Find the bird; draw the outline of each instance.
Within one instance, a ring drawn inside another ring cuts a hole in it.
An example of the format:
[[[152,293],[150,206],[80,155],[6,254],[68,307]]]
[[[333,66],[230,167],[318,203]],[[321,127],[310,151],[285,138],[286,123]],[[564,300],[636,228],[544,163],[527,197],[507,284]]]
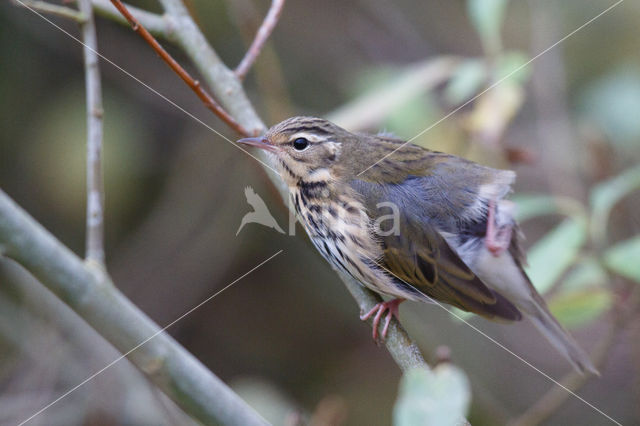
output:
[[[398,317],[398,306],[405,300],[432,303],[444,303],[497,322],[515,322],[527,317],[548,341],[580,372],[598,374],[589,357],[552,314],[524,271],[525,255],[521,245],[522,233],[514,218],[515,204],[506,198],[515,179],[514,171],[494,169],[454,155],[433,151],[388,135],[350,132],[322,118],[300,116],[287,119],[271,127],[263,136],[239,139],[238,143],[264,149],[288,189],[292,205],[311,241],[320,253],[334,268],[351,276],[364,286],[392,299],[378,304],[370,311],[360,316],[363,320],[373,317],[373,339],[377,339],[381,318],[386,316],[380,338],[385,339],[391,317]]]
[[[261,197],[257,195],[251,187],[245,187],[245,196],[248,204],[252,206],[254,210],[253,212],[246,213],[241,220],[241,223],[236,233],[236,237],[243,227],[248,223],[257,223],[271,228],[283,234],[285,233],[274,219]]]

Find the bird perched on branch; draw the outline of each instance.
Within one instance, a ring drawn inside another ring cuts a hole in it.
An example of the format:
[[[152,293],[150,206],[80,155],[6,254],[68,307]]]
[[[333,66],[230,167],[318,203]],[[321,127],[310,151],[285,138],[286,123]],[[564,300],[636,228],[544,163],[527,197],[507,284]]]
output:
[[[515,172],[489,168],[455,156],[429,150],[388,136],[352,133],[326,120],[312,117],[293,117],[273,126],[262,137],[241,139],[237,142],[263,149],[272,154],[274,162],[289,190],[293,205],[314,245],[334,267],[348,274],[370,289],[394,299],[380,304],[360,318],[365,319],[375,315],[372,334],[376,340],[382,316],[386,313],[382,334],[384,339],[392,316],[397,316],[398,306],[404,300],[445,303],[495,321],[519,321],[525,314],[559,352],[565,356],[578,371],[597,373],[589,358],[553,316],[523,270],[524,255],[519,244],[520,232],[513,216],[513,204],[504,198],[515,178]]]

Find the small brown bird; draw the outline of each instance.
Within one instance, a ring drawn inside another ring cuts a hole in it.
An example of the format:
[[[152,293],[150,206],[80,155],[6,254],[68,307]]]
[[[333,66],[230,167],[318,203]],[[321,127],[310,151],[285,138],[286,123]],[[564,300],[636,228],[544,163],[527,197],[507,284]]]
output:
[[[598,373],[589,358],[552,315],[523,270],[524,255],[519,246],[520,231],[513,217],[513,204],[504,198],[515,178],[515,172],[489,168],[455,156],[429,150],[388,136],[353,133],[323,119],[311,117],[293,117],[273,126],[263,137],[242,139],[237,142],[268,150],[289,190],[293,205],[314,245],[334,267],[347,273],[372,290],[395,298],[377,306],[360,318],[367,319],[375,314],[373,333],[375,340],[382,315],[387,312],[382,334],[384,339],[391,316],[397,315],[399,304],[406,299],[425,302],[440,301],[493,320],[518,322],[524,313],[550,342],[581,372]]]

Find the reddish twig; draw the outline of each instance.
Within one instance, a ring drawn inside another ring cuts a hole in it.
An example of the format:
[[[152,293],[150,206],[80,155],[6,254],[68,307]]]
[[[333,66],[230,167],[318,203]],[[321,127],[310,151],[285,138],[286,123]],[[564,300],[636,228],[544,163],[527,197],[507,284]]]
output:
[[[120,0],[111,0],[111,2],[132,26],[133,30],[137,32],[158,54],[169,66],[196,94],[201,99],[205,106],[215,114],[231,128],[241,135],[246,136],[253,136],[216,102],[202,87],[199,81],[194,79],[178,62],[173,59],[170,55],[159,43],[131,14]]]
[[[274,29],[277,23],[284,6],[285,0],[273,0],[271,6],[254,39],[243,59],[237,67],[234,72],[238,79],[243,80],[251,67],[256,60],[268,38]]]

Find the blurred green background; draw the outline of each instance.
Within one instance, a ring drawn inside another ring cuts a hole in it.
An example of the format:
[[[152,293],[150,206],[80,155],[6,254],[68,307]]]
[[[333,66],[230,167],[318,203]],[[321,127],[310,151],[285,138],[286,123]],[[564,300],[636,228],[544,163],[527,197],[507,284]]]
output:
[[[273,37],[244,85],[268,125],[295,114],[328,116],[351,129],[392,132],[408,140],[464,105],[413,142],[519,172],[515,189],[529,253],[529,272],[557,315],[586,350],[602,352],[601,377],[591,379],[577,393],[623,424],[640,424],[640,327],[635,290],[640,280],[640,195],[640,55],[640,2],[625,1],[525,67],[526,62],[615,3],[601,0],[461,1],[288,1]],[[255,161],[109,64],[101,62],[105,116],[106,233],[108,268],[120,290],[162,327],[282,248],[285,252],[170,328],[169,333],[251,402],[270,410],[274,422],[295,424],[297,411],[317,424],[390,425],[401,373],[387,352],[372,342],[369,327],[358,320],[357,306],[325,261],[317,254],[298,225],[295,238],[258,225],[248,225],[235,235],[243,215],[250,211],[243,192],[248,185],[264,198],[281,227],[287,230],[288,216],[283,204]],[[34,14],[7,1],[0,4],[0,187],[77,254],[84,253],[85,181],[85,130],[84,78],[80,45]],[[0,282],[0,424],[12,424],[22,420],[115,358],[117,354],[33,282],[30,293]],[[519,417],[553,386],[549,380],[438,307],[408,303],[401,308],[401,321],[431,360],[441,344],[450,347],[452,361],[466,372],[472,387],[471,422],[475,425],[504,424]],[[132,379],[136,374],[124,360],[33,420],[30,424],[183,424],[168,400]],[[131,30],[107,19],[98,18],[99,52],[225,135],[235,138]],[[218,1],[192,0],[186,2],[208,40],[230,67],[238,63],[268,6],[268,1],[246,0]],[[529,324],[501,325],[470,317],[473,324],[556,379],[568,372],[569,366]],[[608,424],[606,418],[575,398],[569,398],[544,424]],[[187,57],[167,42],[161,42],[191,71]],[[53,16],[52,21],[77,36],[75,24]],[[155,12],[161,10],[153,0],[131,3]],[[27,279],[15,265],[4,263],[4,272]],[[465,106],[467,101],[497,81],[497,87]]]

